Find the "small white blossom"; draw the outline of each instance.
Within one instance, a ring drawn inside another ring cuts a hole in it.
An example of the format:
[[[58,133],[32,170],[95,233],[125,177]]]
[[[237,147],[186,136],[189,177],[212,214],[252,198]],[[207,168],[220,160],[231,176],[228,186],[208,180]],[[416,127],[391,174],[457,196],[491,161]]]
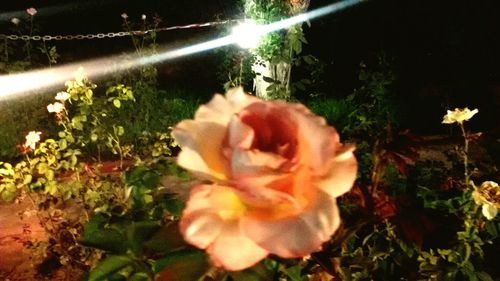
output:
[[[461,109],[455,108],[455,110],[453,111],[448,110],[447,113],[443,118],[443,119],[442,123],[447,124],[451,124],[456,122],[460,124],[461,124],[465,121],[467,121],[473,117],[474,115],[478,113],[478,109],[471,110],[467,108]]]
[[[26,8],[26,12],[31,16],[33,16],[37,14],[37,10],[35,8],[31,7],[27,9]]]
[[[62,103],[56,102],[52,104],[49,104],[47,107],[48,112],[53,113],[59,113],[64,109],[64,105]]]
[[[41,132],[31,131],[25,136],[26,141],[24,145],[26,147],[30,147],[31,149],[35,149],[36,145],[40,140],[40,138]]]
[[[83,84],[88,78],[86,73],[83,67],[80,66],[74,74],[76,82],[80,84]]]
[[[141,18],[143,21],[146,20],[147,17],[144,13],[143,15],[142,13]]]
[[[65,101],[70,98],[70,94],[64,91],[63,91],[56,93],[55,99],[61,101]]]
[[[125,13],[123,13],[122,12],[121,17],[126,20],[128,17],[129,16]]]
[[[13,25],[18,25],[20,22],[21,21],[17,18],[15,17],[11,19],[11,23],[15,24]]]
[[[498,213],[498,209],[494,206],[490,204],[483,204],[482,207],[482,214],[487,218],[485,219],[491,220],[495,218]]]

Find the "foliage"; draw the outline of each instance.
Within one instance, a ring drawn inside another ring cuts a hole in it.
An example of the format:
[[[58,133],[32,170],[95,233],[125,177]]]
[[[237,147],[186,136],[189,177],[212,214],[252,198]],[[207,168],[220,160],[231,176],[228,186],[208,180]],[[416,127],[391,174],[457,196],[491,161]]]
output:
[[[279,77],[277,75],[263,76],[264,81],[271,84],[266,90],[270,99],[285,99],[290,97],[290,91],[295,89],[290,88],[291,65],[299,65],[301,60],[299,56],[302,52],[302,45],[307,43],[301,25],[297,24],[286,29],[267,33],[260,38],[258,46],[247,53],[228,49],[222,64],[223,66],[220,77],[225,81],[224,86],[225,90],[231,87],[243,85],[249,88],[250,81],[257,75],[264,75],[254,68],[257,65],[269,64],[269,68],[275,73],[279,72],[276,68],[284,67],[285,74]],[[259,25],[263,25],[278,21],[292,16],[294,12],[291,5],[288,1],[278,0],[269,1],[257,0],[244,0],[244,15]],[[296,84],[296,88],[303,89],[305,84],[311,84],[304,80]],[[310,62],[312,56],[307,56],[305,62]]]
[[[262,0],[249,0],[245,2],[245,15],[256,22],[258,24],[267,24],[284,19],[290,15],[290,8],[286,2],[281,0],[266,1]],[[258,47],[254,50],[255,54],[268,61],[278,61],[283,57],[288,58],[288,52],[283,50],[285,40],[286,36],[286,32],[282,31],[277,31],[266,34],[262,37]]]
[[[167,132],[144,135],[142,139],[142,150],[134,151],[132,144],[124,144],[121,139],[124,133],[124,127],[114,122],[119,111],[128,103],[135,101],[131,88],[120,84],[110,87],[104,92],[95,92],[97,86],[88,80],[81,69],[76,74],[76,80],[66,82],[66,91],[58,93],[56,97],[59,101],[49,105],[47,109],[52,113],[59,128],[56,138],[47,138],[43,141],[27,139],[26,143],[19,146],[26,159],[16,163],[0,162],[0,195],[4,201],[21,200],[30,200],[36,213],[50,238],[48,242],[30,242],[31,247],[37,251],[42,251],[45,260],[42,264],[53,263],[58,267],[63,266],[85,270],[90,269],[102,255],[102,251],[99,247],[91,248],[83,246],[80,240],[105,238],[107,246],[115,249],[113,245],[108,243],[113,237],[113,233],[97,233],[91,231],[100,217],[110,217],[114,214],[123,215],[131,206],[135,208],[134,216],[139,219],[140,211],[144,213],[140,221],[132,226],[125,226],[124,218],[119,225],[125,227],[132,240],[147,234],[146,229],[159,228],[163,212],[153,208],[143,211],[150,207],[152,195],[148,188],[156,187],[160,177],[158,172],[148,172],[146,166],[151,165],[170,167],[166,160],[171,154],[171,148],[176,146]],[[119,156],[119,161],[111,166],[107,163],[86,164],[82,161],[93,159],[82,152],[96,151],[100,152]],[[178,216],[181,205],[168,194],[159,195],[153,194],[157,198],[165,199],[158,205]],[[119,174],[132,164],[130,160],[124,163],[126,159],[134,159],[138,166],[131,175],[124,178]],[[130,241],[132,247],[137,250],[139,246]],[[86,223],[91,217],[90,226]],[[90,240],[89,245],[96,244]],[[177,173],[175,169],[168,170]]]

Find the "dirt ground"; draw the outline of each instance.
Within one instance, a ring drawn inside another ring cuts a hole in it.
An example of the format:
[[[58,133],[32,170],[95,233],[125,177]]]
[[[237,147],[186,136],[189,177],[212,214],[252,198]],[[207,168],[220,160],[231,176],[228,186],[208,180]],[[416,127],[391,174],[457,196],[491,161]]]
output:
[[[20,203],[0,203],[0,280],[36,280],[34,275],[35,270],[30,261],[33,257],[33,253],[25,247],[24,242],[35,240],[40,240],[42,241],[47,239],[45,232],[34,212],[26,212],[27,209],[32,209],[32,205],[27,199]]]

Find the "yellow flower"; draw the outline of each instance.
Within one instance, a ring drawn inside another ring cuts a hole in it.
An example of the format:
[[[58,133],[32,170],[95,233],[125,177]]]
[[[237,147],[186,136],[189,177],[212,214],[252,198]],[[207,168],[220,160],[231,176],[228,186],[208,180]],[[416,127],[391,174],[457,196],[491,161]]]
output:
[[[30,147],[31,149],[35,149],[36,145],[40,140],[40,138],[41,132],[30,131],[26,137],[25,136],[26,141],[24,145],[26,147]]]
[[[500,207],[500,189],[499,185],[495,182],[491,181],[486,181],[481,184],[481,186],[475,190],[472,194],[473,198],[478,205],[482,205],[482,213],[488,220],[492,220],[497,214]]]
[[[460,124],[461,124],[465,121],[467,121],[473,117],[477,112],[478,114],[478,109],[471,110],[467,108],[461,109],[457,108],[453,111],[448,110],[447,113],[443,118],[443,119],[442,123],[447,124],[451,124],[456,122]]]

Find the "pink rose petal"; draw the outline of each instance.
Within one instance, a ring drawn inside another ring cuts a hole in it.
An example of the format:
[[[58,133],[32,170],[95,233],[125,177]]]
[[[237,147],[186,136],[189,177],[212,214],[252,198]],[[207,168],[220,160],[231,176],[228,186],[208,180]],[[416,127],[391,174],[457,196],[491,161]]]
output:
[[[242,234],[238,223],[233,223],[231,224],[226,224],[221,232],[221,234],[207,250],[213,262],[217,266],[221,266],[230,271],[239,271],[254,265],[266,257],[269,253],[269,252],[260,247],[252,240]]]
[[[242,234],[239,227],[239,218],[244,214],[237,196],[230,188],[222,186],[210,185],[200,185],[193,189],[191,196],[184,211],[180,224],[181,233],[185,236],[186,241],[202,249],[206,249],[210,256],[216,266],[221,266],[229,270],[240,270],[251,266],[267,256],[268,252],[260,247],[254,242]]]
[[[228,174],[228,168],[222,152],[222,144],[227,131],[220,124],[209,122],[196,122],[189,119],[178,124],[174,129],[172,134],[178,143],[181,144],[183,149],[179,155],[178,160],[179,165],[187,169],[215,179],[225,179]]]
[[[333,157],[329,167],[331,167],[327,174],[319,179],[317,182],[319,188],[333,197],[338,197],[349,191],[353,185],[357,175],[357,162],[353,152],[355,148],[351,145],[345,145],[337,152],[338,154],[334,157]]]
[[[317,198],[300,215],[278,220],[266,220],[259,217],[255,217],[247,216],[242,218],[241,225],[244,233],[263,248],[276,255],[287,258],[299,257],[321,250],[321,244],[327,241],[339,226],[340,222],[339,212],[336,204],[335,199],[325,194],[318,194]]]

